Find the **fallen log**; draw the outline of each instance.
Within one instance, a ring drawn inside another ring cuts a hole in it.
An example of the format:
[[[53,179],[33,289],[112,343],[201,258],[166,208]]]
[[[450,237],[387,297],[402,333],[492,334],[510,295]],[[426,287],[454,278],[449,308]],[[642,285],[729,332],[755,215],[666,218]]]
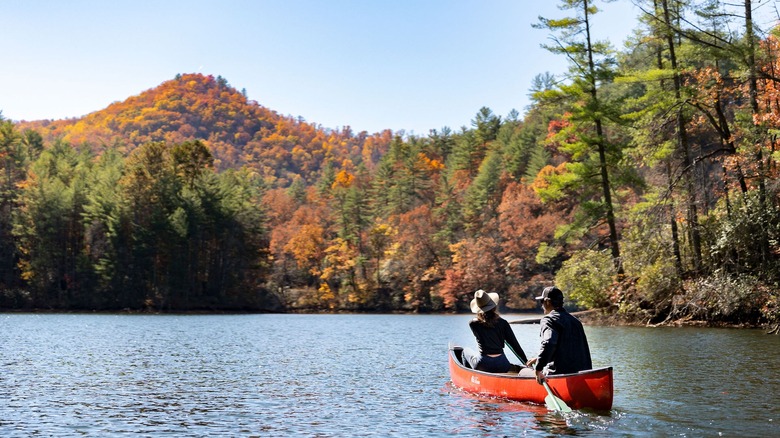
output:
[[[510,321],[510,324],[535,324],[539,323],[541,319],[544,315],[537,315],[539,316],[530,317],[512,321]],[[601,309],[592,309],[590,310],[580,311],[576,312],[572,312],[571,315],[576,316],[582,316],[596,312]]]

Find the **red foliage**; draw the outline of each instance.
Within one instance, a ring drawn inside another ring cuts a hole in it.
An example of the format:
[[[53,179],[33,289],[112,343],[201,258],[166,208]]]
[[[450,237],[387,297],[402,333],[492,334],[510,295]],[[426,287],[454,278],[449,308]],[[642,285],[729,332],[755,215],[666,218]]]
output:
[[[551,243],[553,239],[555,230],[558,226],[564,223],[564,219],[560,214],[549,211],[549,206],[543,204],[531,187],[513,181],[506,189],[498,210],[500,216],[499,227],[500,232],[504,239],[502,246],[504,256],[517,260],[527,266],[532,265],[539,245],[543,242]]]
[[[454,305],[462,307],[470,300],[473,292],[479,289],[498,292],[505,290],[505,278],[501,271],[500,244],[495,238],[483,237],[465,239],[451,246],[453,263],[451,268],[445,272],[445,279],[440,285],[437,293],[451,309]]]
[[[401,231],[397,234],[396,243],[398,247],[395,259],[401,262],[399,268],[394,274],[398,283],[402,284],[406,302],[413,307],[419,307],[428,295],[431,287],[441,279],[441,256],[447,252],[446,246],[436,240],[436,233],[442,227],[433,216],[429,207],[424,204],[395,218],[396,228]]]

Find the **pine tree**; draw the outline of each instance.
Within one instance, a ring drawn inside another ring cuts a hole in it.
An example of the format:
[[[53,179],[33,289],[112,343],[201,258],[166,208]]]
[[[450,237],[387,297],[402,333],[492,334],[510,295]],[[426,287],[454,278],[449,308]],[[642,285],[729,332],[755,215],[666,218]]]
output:
[[[599,184],[601,197],[598,208],[589,208],[589,214],[603,217],[609,229],[609,239],[612,259],[619,273],[623,273],[620,260],[619,238],[612,199],[612,182],[610,178],[610,168],[618,162],[621,152],[619,145],[611,142],[607,134],[606,125],[611,120],[619,120],[615,109],[600,93],[605,85],[613,81],[615,73],[615,61],[608,43],[594,41],[591,35],[592,15],[598,11],[591,0],[561,0],[560,9],[572,11],[573,16],[560,19],[549,19],[540,17],[540,23],[536,27],[550,31],[556,44],[545,46],[550,52],[566,56],[569,60],[569,83],[559,84],[556,89],[543,92],[540,97],[549,100],[567,100],[572,130],[565,133],[569,138],[558,137],[571,156],[573,161],[567,168],[581,184]],[[590,175],[598,175],[597,180],[591,180]]]

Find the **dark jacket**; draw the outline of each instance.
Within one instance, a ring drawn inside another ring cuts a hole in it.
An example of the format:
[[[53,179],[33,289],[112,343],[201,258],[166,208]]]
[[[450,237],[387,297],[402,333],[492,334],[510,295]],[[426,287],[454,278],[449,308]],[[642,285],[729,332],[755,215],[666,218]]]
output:
[[[535,367],[537,371],[543,370],[548,364],[549,374],[565,374],[574,373],[593,368],[588,343],[581,322],[561,307],[552,311],[541,319],[541,349]]]

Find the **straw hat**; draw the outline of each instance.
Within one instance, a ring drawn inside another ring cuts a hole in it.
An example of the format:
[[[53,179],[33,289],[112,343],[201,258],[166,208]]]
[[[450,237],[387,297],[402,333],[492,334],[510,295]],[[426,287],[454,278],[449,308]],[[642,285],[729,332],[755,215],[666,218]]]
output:
[[[474,299],[470,302],[471,311],[474,313],[478,313],[479,311],[486,312],[495,308],[496,308],[499,302],[499,295],[496,293],[488,293],[481,289],[474,292]]]

